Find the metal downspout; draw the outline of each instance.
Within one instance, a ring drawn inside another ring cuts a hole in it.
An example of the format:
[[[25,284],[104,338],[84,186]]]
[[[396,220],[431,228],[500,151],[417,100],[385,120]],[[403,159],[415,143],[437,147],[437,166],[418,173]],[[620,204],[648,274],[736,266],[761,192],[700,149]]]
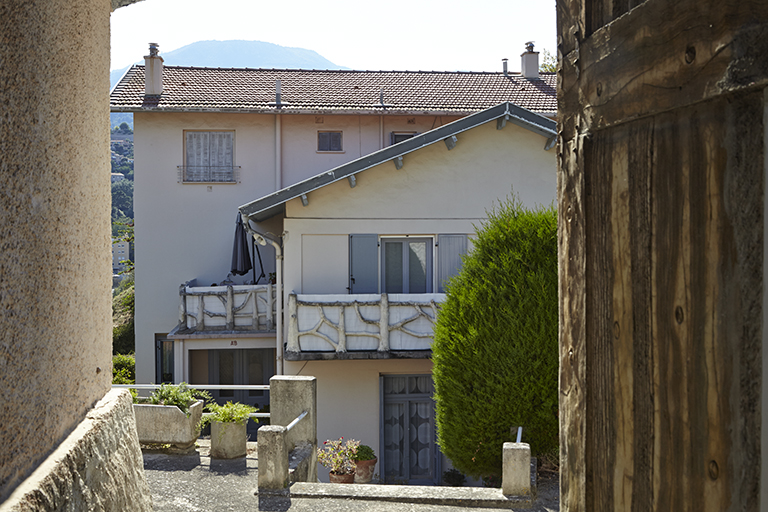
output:
[[[283,361],[284,357],[283,340],[283,317],[282,313],[283,307],[283,296],[282,289],[283,285],[282,278],[282,272],[283,256],[280,242],[271,235],[259,233],[250,226],[250,219],[246,224],[246,229],[256,242],[260,245],[265,246],[269,243],[275,248],[276,254],[276,318],[276,375],[284,375],[284,368]]]

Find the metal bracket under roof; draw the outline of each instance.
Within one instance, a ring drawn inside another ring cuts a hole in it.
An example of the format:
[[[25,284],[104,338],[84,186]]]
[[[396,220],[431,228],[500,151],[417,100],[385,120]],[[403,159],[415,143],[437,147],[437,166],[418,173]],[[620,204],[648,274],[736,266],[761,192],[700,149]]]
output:
[[[448,150],[451,150],[456,147],[457,139],[458,138],[454,135],[453,135],[443,140],[445,143]]]
[[[300,196],[302,204],[304,207],[308,206],[308,196],[305,194],[301,194],[301,196]]]
[[[402,169],[403,165],[403,156],[399,156],[395,158],[394,157],[393,161],[397,170],[398,170]]]
[[[355,175],[349,175],[348,178],[350,188],[354,188],[356,185],[356,179]]]
[[[546,151],[548,151],[553,148],[556,144],[557,138],[556,136],[551,136],[553,137],[548,138],[545,144],[544,149]]]
[[[509,120],[509,115],[505,115],[504,117],[501,117],[497,119],[497,130],[499,130],[503,129],[506,125],[508,118]]]

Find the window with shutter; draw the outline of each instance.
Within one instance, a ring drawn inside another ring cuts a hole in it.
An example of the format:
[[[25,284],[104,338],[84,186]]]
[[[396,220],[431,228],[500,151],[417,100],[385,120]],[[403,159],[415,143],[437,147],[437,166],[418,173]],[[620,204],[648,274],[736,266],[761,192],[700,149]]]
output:
[[[445,286],[450,278],[459,272],[462,263],[461,256],[467,252],[468,244],[468,236],[464,234],[445,234],[443,235],[438,235],[438,256],[437,273],[438,293],[445,293]]]
[[[182,181],[186,183],[233,183],[237,181],[236,170],[234,163],[234,131],[185,131],[185,161],[182,167]]]
[[[349,290],[351,294],[373,294],[378,293],[378,234],[349,234],[350,264],[350,273]]]

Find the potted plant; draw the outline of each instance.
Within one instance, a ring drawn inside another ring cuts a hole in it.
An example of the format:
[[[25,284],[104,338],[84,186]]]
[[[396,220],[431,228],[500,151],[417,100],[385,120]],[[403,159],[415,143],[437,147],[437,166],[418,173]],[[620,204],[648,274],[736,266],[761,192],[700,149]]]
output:
[[[359,441],[351,440],[344,442],[343,437],[337,440],[327,440],[323,443],[325,448],[318,448],[318,462],[331,470],[329,475],[331,483],[354,483],[355,464],[354,459],[359,445]]]
[[[191,447],[199,435],[199,424],[202,416],[203,400],[210,399],[210,394],[188,387],[185,382],[178,385],[163,385],[154,391],[149,398],[134,398],[134,411],[138,438],[141,443],[148,443],[171,444],[178,448],[185,449]]]
[[[354,483],[363,484],[367,484],[371,482],[377,460],[374,450],[369,445],[360,445],[357,450],[354,459],[356,466],[354,478]]]
[[[222,406],[215,403],[208,404],[206,408],[211,414],[203,417],[200,424],[200,430],[207,424],[211,423],[211,458],[230,459],[245,456],[247,451],[247,443],[246,426],[249,419],[249,414],[257,412],[257,408],[245,404],[229,402]]]

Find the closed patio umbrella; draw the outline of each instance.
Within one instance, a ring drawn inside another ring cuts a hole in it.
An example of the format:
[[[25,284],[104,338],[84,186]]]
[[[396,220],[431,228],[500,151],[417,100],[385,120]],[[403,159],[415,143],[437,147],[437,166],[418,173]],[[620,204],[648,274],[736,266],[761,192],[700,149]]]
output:
[[[241,215],[242,214],[238,213],[236,224],[235,235],[232,256],[231,273],[237,275],[246,275],[253,267],[251,261],[251,257],[249,249],[250,239],[244,227]]]

